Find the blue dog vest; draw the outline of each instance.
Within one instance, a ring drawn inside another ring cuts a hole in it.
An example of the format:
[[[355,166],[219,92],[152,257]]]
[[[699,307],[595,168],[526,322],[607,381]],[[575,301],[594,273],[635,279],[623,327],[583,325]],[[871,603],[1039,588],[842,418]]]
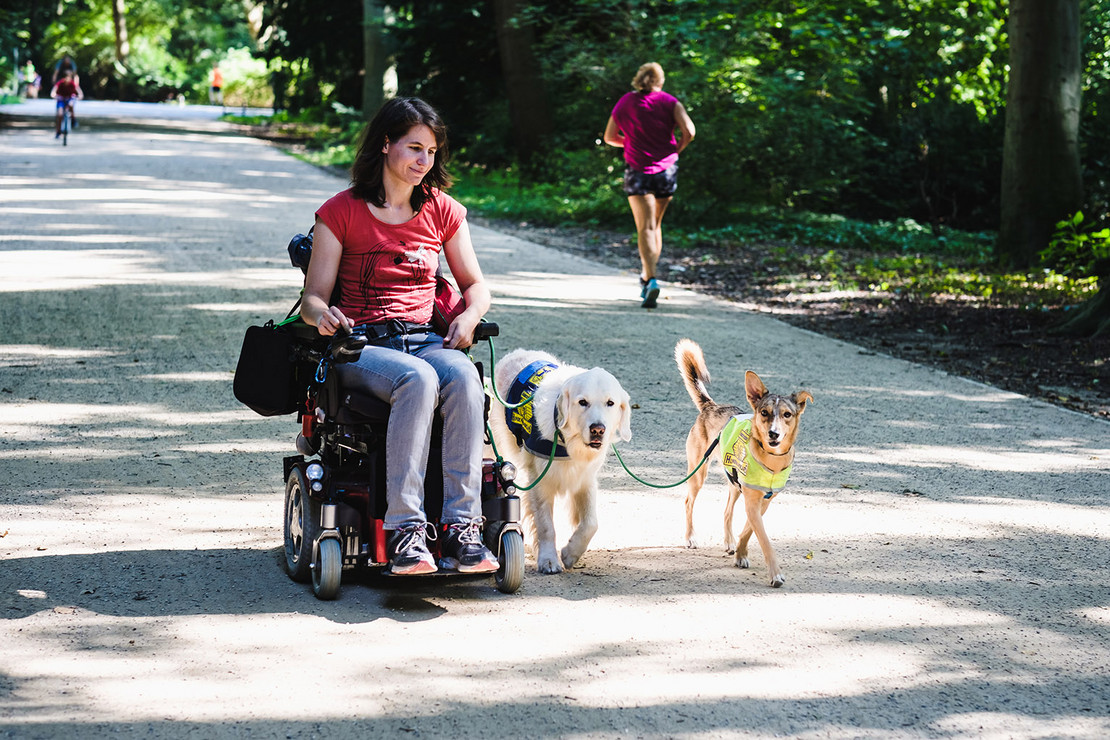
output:
[[[509,390],[507,402],[510,406],[520,403],[523,398],[528,397],[529,401],[514,408],[505,408],[506,423],[509,429],[529,453],[546,458],[551,456],[554,441],[542,438],[534,419],[533,404],[530,399],[547,373],[559,366],[539,360],[525,367],[514,380]],[[555,457],[567,457],[568,453],[563,445],[555,445]]]

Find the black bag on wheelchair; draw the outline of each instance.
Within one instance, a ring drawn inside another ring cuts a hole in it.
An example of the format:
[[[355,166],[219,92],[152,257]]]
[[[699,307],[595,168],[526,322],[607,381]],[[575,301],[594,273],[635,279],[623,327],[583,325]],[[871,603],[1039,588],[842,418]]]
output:
[[[290,414],[297,410],[304,393],[304,384],[300,377],[305,370],[299,367],[293,337],[281,326],[275,326],[272,320],[261,326],[252,326],[247,329],[234,376],[233,389],[235,398],[262,416]]]

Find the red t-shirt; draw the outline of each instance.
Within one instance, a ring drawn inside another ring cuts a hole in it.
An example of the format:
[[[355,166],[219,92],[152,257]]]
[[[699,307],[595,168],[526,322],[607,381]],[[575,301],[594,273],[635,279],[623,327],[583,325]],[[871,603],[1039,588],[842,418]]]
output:
[[[339,240],[343,248],[337,278],[340,295],[336,305],[354,324],[377,323],[392,319],[424,324],[431,321],[435,287],[435,274],[443,244],[452,238],[465,219],[467,209],[452,197],[436,189],[417,215],[404,224],[383,223],[370,210],[367,203],[346,190],[330,199],[315,213]]]
[[[58,97],[67,98],[77,95],[77,85],[75,81],[66,79],[58,80],[55,96]]]

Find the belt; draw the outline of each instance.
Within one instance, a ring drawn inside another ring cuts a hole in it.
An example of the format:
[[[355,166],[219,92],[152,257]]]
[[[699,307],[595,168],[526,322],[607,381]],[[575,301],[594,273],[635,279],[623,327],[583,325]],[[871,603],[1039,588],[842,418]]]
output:
[[[385,322],[357,325],[352,330],[352,334],[362,334],[372,341],[408,334],[430,333],[434,330],[431,324],[419,324],[395,319],[391,319]]]

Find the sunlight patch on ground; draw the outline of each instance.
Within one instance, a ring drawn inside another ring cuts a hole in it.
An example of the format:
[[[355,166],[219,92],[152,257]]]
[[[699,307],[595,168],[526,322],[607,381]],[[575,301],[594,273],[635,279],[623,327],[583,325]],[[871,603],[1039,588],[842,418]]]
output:
[[[200,190],[170,190],[160,191],[144,189],[116,188],[59,188],[51,190],[51,197],[57,202],[72,203],[94,201],[135,202],[151,201],[190,202],[225,201],[229,200],[244,201],[253,201],[260,192]],[[5,191],[4,199],[10,203],[41,200],[42,194],[36,190],[16,191]]]
[[[498,684],[504,671],[519,672],[522,655],[533,669],[520,675],[515,701],[543,701],[555,693],[586,706],[607,707],[666,702],[754,699],[795,701],[800,697],[869,695],[879,680],[890,689],[990,678],[972,658],[937,665],[928,642],[857,638],[860,612],[871,614],[875,628],[897,630],[927,622],[927,629],[986,634],[1008,623],[996,615],[936,606],[898,597],[859,595],[777,595],[747,612],[750,618],[731,635],[719,629],[695,629],[691,625],[728,624],[729,613],[695,595],[673,597],[686,623],[664,613],[646,597],[631,610],[626,598],[599,598],[572,607],[578,619],[547,618],[543,596],[521,604],[526,618],[542,622],[549,639],[539,642],[505,629],[503,613],[455,613],[450,599],[431,597],[423,615],[396,611],[396,618],[350,623],[293,612],[299,600],[313,601],[307,588],[290,595],[286,613],[175,615],[173,622],[156,617],[131,617],[126,634],[109,618],[78,606],[44,609],[20,621],[24,632],[49,634],[64,620],[67,632],[106,641],[98,651],[89,651],[87,640],[52,640],[57,649],[30,662],[10,657],[4,670],[33,695],[36,683],[50,684],[78,673],[91,677],[80,700],[93,720],[126,712],[137,719],[231,720],[239,716],[232,707],[278,719],[297,716],[300,709],[288,703],[290,654],[312,655],[312,670],[330,681],[301,684],[299,701],[311,703],[319,719],[350,717],[350,687],[365,686],[366,676],[387,675],[391,686],[420,687],[419,698],[402,691],[389,702],[393,711],[410,712],[433,695],[437,702],[472,702]],[[455,626],[444,633],[421,634],[421,651],[428,655],[451,655],[450,661],[412,660],[413,619],[449,614]],[[307,633],[357,644],[374,643],[374,650],[318,653],[303,645]],[[229,655],[245,653],[278,668],[243,681]],[[773,650],[776,636],[805,634],[807,651]],[[645,694],[642,675],[667,675],[666,685]],[[482,639],[464,639],[476,635],[499,635],[496,651]],[[190,659],[201,652],[215,657],[203,663]],[[37,719],[48,719],[49,707],[44,706]],[[127,650],[127,662],[112,653]]]
[[[178,410],[169,410],[161,406],[116,404],[69,404],[35,401],[27,403],[3,404],[4,420],[7,425],[36,424],[47,426],[111,422],[123,418],[133,421],[141,421],[173,428],[195,425],[203,427],[224,423],[239,424],[246,418],[258,418],[247,409],[240,408],[218,411],[206,411],[189,413]]]
[[[275,303],[233,303],[211,304],[192,304],[185,307],[191,310],[217,312],[233,312],[268,313],[287,312],[289,307],[286,303],[273,302]]]
[[[238,174],[251,177],[262,177],[267,179],[282,178],[293,178],[297,177],[294,173],[290,172],[254,170],[240,170]]]
[[[220,382],[227,383],[231,378],[230,372],[198,372],[186,372],[154,374],[143,375],[137,376],[138,379],[145,380],[180,382]]]
[[[0,365],[5,364],[3,360],[18,359],[85,359],[100,357],[118,356],[123,353],[106,350],[100,350],[88,348],[72,349],[49,347],[38,345],[0,345],[0,357],[5,359],[0,361]]]
[[[972,738],[979,740],[1011,740],[1016,737],[1039,738],[1088,738],[1106,737],[1110,732],[1110,723],[1106,719],[1088,716],[1054,717],[1032,717],[1025,713],[1016,714],[1000,712],[994,713],[979,712],[945,715],[929,724],[944,736]]]
[[[142,281],[140,276],[160,260],[141,250],[99,250],[77,251],[20,250],[0,252],[0,292],[16,292],[46,290],[68,290],[107,284],[128,284]]]
[[[1088,609],[1079,611],[1077,615],[1110,628],[1110,607],[1095,607]]]
[[[1056,470],[1080,471],[1085,470],[1094,471],[1105,470],[1106,466],[1097,457],[1110,455],[1110,450],[1097,450],[1092,453],[1094,457],[1079,457],[1073,454],[1065,456],[1054,450],[1047,450],[1043,453],[1014,451],[1008,452],[990,452],[980,449],[940,445],[930,446],[895,445],[886,448],[870,447],[853,450],[847,448],[834,452],[807,451],[806,455],[828,460],[874,465],[888,459],[899,465],[924,468],[948,468],[955,465],[974,470],[1016,473],[1040,473]]]
[[[238,453],[282,453],[291,455],[295,453],[294,444],[295,435],[297,428],[292,425],[288,439],[280,441],[262,440],[253,441],[241,440],[223,440],[210,443],[179,445],[175,445],[166,449],[174,451],[215,454]],[[280,473],[280,469],[274,474]]]
[[[271,284],[299,286],[300,273],[290,269],[270,268],[252,268],[222,272],[165,272],[155,269],[161,260],[142,250],[91,250],[69,251],[47,250],[0,251],[0,292],[59,291],[122,284],[180,284],[241,289],[245,286],[264,287]]]
[[[957,538],[1010,538],[1021,532],[1104,539],[1110,536],[1110,511],[1055,502],[979,497],[940,502],[920,497],[913,499],[912,516],[886,517],[874,534],[879,537],[922,538],[929,540]],[[776,520],[776,529],[771,538],[775,541],[791,536],[823,542],[860,537],[859,500],[824,501],[799,507],[792,503],[788,519]],[[895,495],[881,492],[867,496],[881,503],[883,499],[901,500]],[[917,540],[904,539],[900,544],[918,546]],[[734,526],[738,531],[743,522],[743,511]]]
[[[17,234],[8,237],[14,240],[19,241],[40,243],[45,242],[54,243],[83,244],[108,244],[119,245],[153,243],[158,243],[162,241],[161,237],[98,233],[96,234],[49,235],[39,234],[35,235]],[[67,252],[66,253],[74,256],[75,252]]]

